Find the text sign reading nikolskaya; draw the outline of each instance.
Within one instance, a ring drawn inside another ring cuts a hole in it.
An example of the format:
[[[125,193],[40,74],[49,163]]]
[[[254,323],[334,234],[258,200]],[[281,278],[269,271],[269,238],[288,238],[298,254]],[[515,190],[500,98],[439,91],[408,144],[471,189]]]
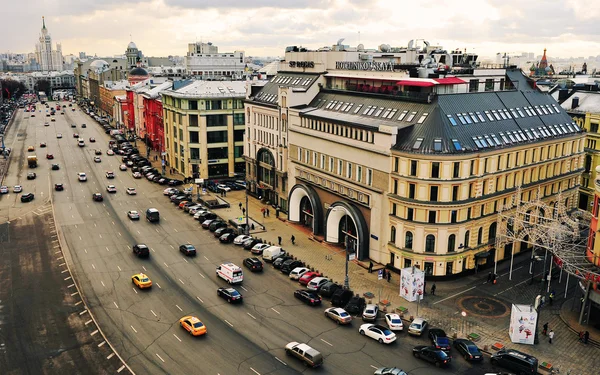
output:
[[[363,70],[384,71],[393,71],[393,63],[389,62],[336,62],[336,69],[341,70]]]

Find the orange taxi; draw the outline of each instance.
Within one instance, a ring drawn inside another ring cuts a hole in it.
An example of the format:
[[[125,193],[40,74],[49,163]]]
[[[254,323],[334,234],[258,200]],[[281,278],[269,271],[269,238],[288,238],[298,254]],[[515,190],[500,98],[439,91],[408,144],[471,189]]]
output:
[[[132,283],[134,284],[140,289],[150,288],[152,286],[152,282],[147,275],[143,274],[144,273],[140,273],[132,276]]]
[[[193,316],[183,316],[179,321],[181,326],[192,335],[197,336],[203,335],[207,333],[206,327],[197,317]]]

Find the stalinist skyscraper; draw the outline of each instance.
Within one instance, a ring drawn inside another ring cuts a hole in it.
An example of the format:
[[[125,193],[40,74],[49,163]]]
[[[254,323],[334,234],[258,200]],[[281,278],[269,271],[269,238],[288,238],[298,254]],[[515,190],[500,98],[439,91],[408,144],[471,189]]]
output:
[[[63,62],[62,49],[59,43],[56,44],[56,50],[52,50],[52,39],[45,25],[45,20],[43,16],[43,25],[40,36],[39,41],[36,45],[36,57],[37,61],[40,65],[42,71],[63,71]]]

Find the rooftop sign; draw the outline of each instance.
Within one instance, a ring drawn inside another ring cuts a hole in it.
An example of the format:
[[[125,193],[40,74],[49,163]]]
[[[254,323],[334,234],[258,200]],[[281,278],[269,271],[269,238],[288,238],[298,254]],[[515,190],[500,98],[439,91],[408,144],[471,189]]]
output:
[[[377,71],[393,71],[394,64],[390,62],[336,62],[336,69],[341,70],[354,70]]]

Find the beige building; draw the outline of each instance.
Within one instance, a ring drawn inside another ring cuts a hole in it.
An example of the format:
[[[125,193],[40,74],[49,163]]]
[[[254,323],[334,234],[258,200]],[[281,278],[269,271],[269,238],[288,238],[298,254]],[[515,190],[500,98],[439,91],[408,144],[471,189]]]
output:
[[[243,140],[245,128],[243,101],[246,95],[246,83],[238,81],[193,81],[185,83],[175,83],[173,89],[162,91],[166,159],[169,166],[186,176],[210,179],[232,177],[237,173],[243,174],[245,170],[243,155]]]

